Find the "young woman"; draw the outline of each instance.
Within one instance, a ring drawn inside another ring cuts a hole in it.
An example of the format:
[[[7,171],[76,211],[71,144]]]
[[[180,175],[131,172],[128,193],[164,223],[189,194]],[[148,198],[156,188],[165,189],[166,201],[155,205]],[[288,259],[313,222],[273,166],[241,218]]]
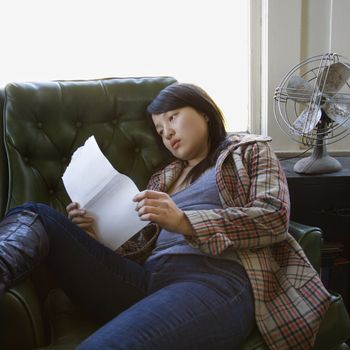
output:
[[[296,241],[288,234],[289,198],[285,176],[276,157],[269,146],[270,138],[253,135],[241,135],[227,136],[221,112],[209,96],[197,86],[177,83],[163,89],[147,109],[155,129],[167,149],[175,159],[151,178],[148,189],[135,196],[135,208],[142,220],[148,220],[161,228],[153,249],[142,264],[115,253],[94,240],[93,220],[76,202],[67,206],[68,218],[42,204],[27,203],[10,211],[0,227],[1,232],[13,232],[8,235],[1,234],[0,250],[7,255],[0,262],[3,290],[45,258],[67,294],[86,311],[101,323],[101,328],[79,345],[78,350],[97,349],[238,349],[256,324],[270,349],[278,350],[311,349],[321,320],[329,305],[330,297]],[[11,249],[11,242],[16,242],[17,250]]]

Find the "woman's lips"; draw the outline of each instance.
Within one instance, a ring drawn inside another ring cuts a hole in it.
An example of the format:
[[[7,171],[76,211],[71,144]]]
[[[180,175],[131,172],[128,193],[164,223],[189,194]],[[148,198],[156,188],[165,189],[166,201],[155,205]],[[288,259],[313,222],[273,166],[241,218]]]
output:
[[[180,145],[180,140],[173,140],[175,141],[171,142],[171,145],[172,149],[177,149]]]

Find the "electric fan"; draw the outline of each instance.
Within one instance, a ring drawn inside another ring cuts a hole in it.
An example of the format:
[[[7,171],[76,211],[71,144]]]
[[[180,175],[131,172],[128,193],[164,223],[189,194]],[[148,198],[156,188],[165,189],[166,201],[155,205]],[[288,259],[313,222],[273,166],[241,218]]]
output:
[[[313,149],[311,156],[299,160],[294,167],[294,171],[299,173],[316,174],[335,172],[342,168],[341,164],[334,158],[327,155],[326,145],[336,142],[350,134],[350,86],[348,81],[350,77],[350,65],[343,56],[333,53],[326,54],[314,56],[301,62],[288,72],[275,90],[273,110],[276,120],[283,131],[294,140],[308,147]]]

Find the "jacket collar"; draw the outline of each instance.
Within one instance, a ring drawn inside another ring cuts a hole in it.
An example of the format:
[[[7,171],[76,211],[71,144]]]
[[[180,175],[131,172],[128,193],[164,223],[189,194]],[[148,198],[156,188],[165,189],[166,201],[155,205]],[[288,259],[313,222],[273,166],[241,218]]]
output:
[[[166,192],[167,190],[172,184],[180,175],[185,166],[186,162],[178,159],[176,159],[165,167],[161,172],[159,187],[160,187],[160,191]]]
[[[236,152],[240,153],[240,149],[242,146],[246,146],[246,145],[258,142],[269,142],[273,139],[271,137],[267,136],[253,134],[241,133],[233,133],[228,135],[228,138],[231,142],[229,146],[220,154],[218,159],[217,164],[221,164],[227,156],[229,153]]]
[[[267,142],[271,141],[271,137],[261,135],[249,134],[238,133],[227,135],[231,142],[230,144],[220,155],[217,162],[217,166],[220,166],[227,156],[231,152],[239,150],[241,146],[247,145],[253,143],[262,141],[263,142]],[[160,175],[159,190],[165,192],[180,175],[186,164],[186,162],[178,159],[176,159],[169,164],[162,170]]]

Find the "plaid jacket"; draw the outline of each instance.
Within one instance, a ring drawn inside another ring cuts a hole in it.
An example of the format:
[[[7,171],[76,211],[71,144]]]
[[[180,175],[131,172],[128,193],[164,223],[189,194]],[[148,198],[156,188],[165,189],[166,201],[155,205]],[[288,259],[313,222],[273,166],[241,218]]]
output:
[[[320,322],[330,303],[330,298],[317,273],[311,266],[299,245],[288,232],[289,210],[289,193],[284,173],[275,155],[269,146],[270,138],[254,135],[234,135],[230,146],[220,154],[216,164],[216,180],[223,209],[186,211],[185,212],[195,231],[194,236],[190,243],[209,255],[230,254],[230,251],[237,251],[250,279],[255,299],[255,316],[258,327],[269,348],[276,350],[288,350],[295,349],[306,350],[312,347]],[[177,160],[152,176],[148,188],[165,192],[182,171],[183,161]]]

